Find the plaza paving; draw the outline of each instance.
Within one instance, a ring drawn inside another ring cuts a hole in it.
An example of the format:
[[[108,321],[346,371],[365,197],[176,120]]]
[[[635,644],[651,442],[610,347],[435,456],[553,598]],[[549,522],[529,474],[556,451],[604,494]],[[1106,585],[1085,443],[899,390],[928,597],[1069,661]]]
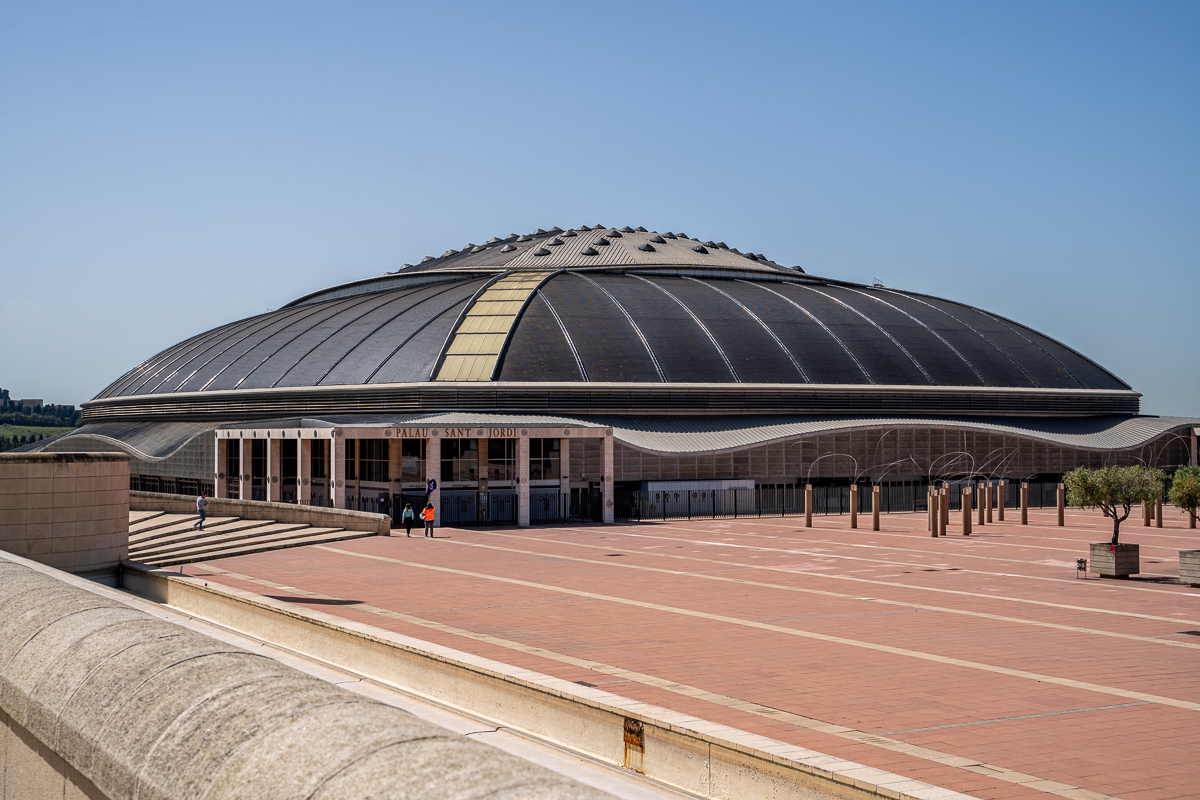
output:
[[[850,530],[848,516],[816,517],[810,530],[797,517],[674,521],[625,525],[438,531],[438,538],[372,538],[188,565],[186,573],[651,703],[984,798],[1195,798],[1200,792],[1200,592],[1178,583],[1177,551],[1200,547],[1200,537],[1169,507],[1163,529],[1143,527],[1136,513],[1123,527],[1122,540],[1141,545],[1143,575],[1131,580],[1076,579],[1075,562],[1091,541],[1108,541],[1111,524],[1097,513],[1067,510],[1067,528],[1056,527],[1054,509],[1030,511],[1030,526],[1007,523],[976,527],[972,536],[929,537],[924,514],[884,515],[881,531]]]

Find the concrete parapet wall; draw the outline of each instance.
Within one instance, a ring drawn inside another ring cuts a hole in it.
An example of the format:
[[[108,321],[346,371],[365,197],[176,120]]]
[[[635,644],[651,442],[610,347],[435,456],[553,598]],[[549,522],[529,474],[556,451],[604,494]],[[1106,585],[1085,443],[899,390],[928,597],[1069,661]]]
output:
[[[791,800],[888,798],[892,800],[968,800],[967,796],[912,779],[549,676],[244,591],[137,565],[125,564],[122,577],[125,588],[134,593],[204,619],[490,720],[494,724],[523,732],[609,764],[632,769],[661,782],[706,798]]]
[[[233,516],[245,519],[261,519],[293,524],[308,523],[315,527],[328,527],[359,531],[369,531],[381,536],[390,536],[391,518],[387,515],[358,511],[286,503],[217,498],[208,498],[207,513],[211,516]],[[171,513],[196,514],[196,498],[180,495],[133,491],[129,495],[129,509],[134,510],[159,510]]]
[[[227,798],[354,800],[361,798],[556,798],[596,800],[610,796],[419,719],[399,709],[363,697],[297,671],[273,659],[234,647],[136,610],[84,582],[19,558],[0,555],[0,795],[7,800],[83,798],[90,800],[217,800]]]
[[[122,453],[0,453],[0,549],[68,572],[90,574],[115,573],[120,561],[128,557],[129,455]]]

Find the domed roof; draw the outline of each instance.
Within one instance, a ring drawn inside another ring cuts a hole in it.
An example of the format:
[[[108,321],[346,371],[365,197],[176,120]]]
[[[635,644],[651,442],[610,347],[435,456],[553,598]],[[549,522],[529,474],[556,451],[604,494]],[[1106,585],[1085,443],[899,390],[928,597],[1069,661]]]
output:
[[[691,239],[682,234],[597,226],[494,238],[379,277],[335,287],[300,298],[284,308],[205,332],[152,357],[106,388],[96,399],[202,392],[423,383],[589,383],[967,387],[1128,391],[1129,386],[1089,359],[1038,332],[980,309],[925,295],[816,277],[716,242]]]

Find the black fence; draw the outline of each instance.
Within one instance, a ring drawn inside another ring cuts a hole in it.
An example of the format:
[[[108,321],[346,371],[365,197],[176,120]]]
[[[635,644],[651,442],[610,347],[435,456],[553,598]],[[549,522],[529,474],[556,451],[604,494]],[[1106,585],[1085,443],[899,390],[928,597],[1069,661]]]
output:
[[[615,519],[620,522],[729,517],[763,517],[805,515],[805,489],[803,485],[789,484],[749,488],[708,490],[679,488],[666,491],[616,491],[615,496]],[[880,513],[925,512],[928,507],[928,484],[923,481],[880,483]],[[813,486],[812,491],[812,510],[815,515],[849,514],[852,502],[851,486]],[[1030,508],[1057,507],[1057,481],[1028,482]],[[987,483],[971,481],[949,482],[950,509],[961,510],[963,489],[970,485],[981,500]],[[857,508],[859,513],[872,513],[872,487],[867,483],[858,486]],[[1019,508],[1021,482],[1008,481],[1004,488],[1005,508]],[[999,507],[999,485],[993,481],[993,507]]]
[[[130,474],[130,490],[198,497],[201,493],[209,497],[214,497],[213,482],[189,478],[149,476]]]

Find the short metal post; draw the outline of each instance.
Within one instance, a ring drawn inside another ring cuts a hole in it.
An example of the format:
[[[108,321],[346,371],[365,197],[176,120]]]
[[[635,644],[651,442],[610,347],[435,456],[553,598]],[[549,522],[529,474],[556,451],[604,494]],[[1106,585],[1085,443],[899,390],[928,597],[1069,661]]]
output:
[[[966,486],[963,490],[962,503],[962,533],[965,537],[971,535],[972,525],[972,500],[973,492],[970,486]]]
[[[1162,520],[1162,500],[1161,496],[1157,498],[1155,506],[1155,525],[1158,529],[1163,527]]]
[[[1147,503],[1142,503],[1143,513],[1143,527],[1151,527],[1151,506]]]
[[[850,529],[857,529],[858,497],[858,488],[857,484],[852,484],[850,488]]]
[[[984,504],[986,512],[986,523],[991,524],[993,521],[992,513],[993,501],[993,485],[991,481],[987,481],[984,496]]]
[[[984,497],[983,496],[986,492],[983,481],[979,481],[972,489],[973,504],[977,507],[978,519],[978,525],[982,527],[985,523]],[[977,498],[975,488],[979,490],[980,494]]]
[[[1065,526],[1065,486],[1062,482],[1057,485],[1057,525],[1061,527]]]
[[[880,513],[881,497],[880,486],[877,484],[872,487],[872,509],[873,525],[872,529],[875,531],[880,531]]]
[[[1021,509],[1021,525],[1028,525],[1028,482],[1022,482],[1020,491]]]
[[[949,520],[951,500],[950,491],[950,487],[947,482],[943,482],[942,492],[943,496],[943,500],[941,504],[941,512],[939,516],[939,534],[945,537],[947,528],[949,527]]]
[[[805,484],[805,526],[811,528],[812,526],[812,505],[813,493],[811,484]]]
[[[997,501],[998,509],[998,522],[1005,522],[1005,501],[1006,481],[1001,479],[998,483]]]

